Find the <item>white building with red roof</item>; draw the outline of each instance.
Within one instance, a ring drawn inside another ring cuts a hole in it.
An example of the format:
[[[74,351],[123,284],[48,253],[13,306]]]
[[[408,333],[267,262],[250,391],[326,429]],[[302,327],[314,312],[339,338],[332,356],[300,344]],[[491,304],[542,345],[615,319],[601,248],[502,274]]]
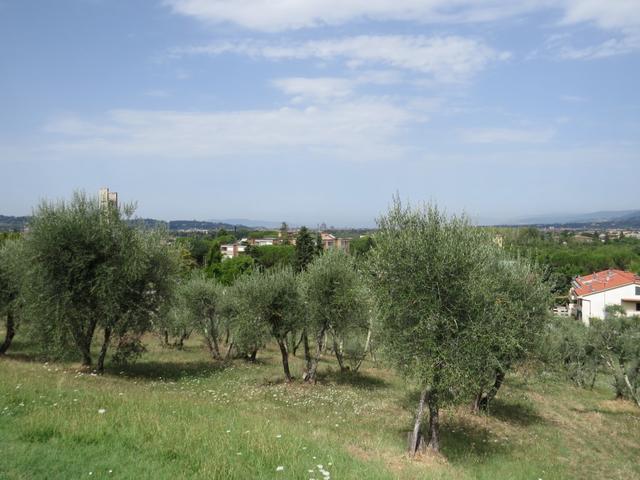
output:
[[[605,318],[605,307],[612,305],[618,305],[623,307],[628,315],[640,315],[640,276],[630,272],[609,269],[586,276],[579,276],[574,279],[570,293],[570,311],[587,325],[592,318]]]

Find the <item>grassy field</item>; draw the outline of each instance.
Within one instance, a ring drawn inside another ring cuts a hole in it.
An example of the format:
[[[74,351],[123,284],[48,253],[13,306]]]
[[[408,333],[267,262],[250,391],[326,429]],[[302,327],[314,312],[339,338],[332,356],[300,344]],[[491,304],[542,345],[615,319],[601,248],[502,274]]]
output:
[[[443,455],[409,459],[403,454],[418,395],[392,372],[366,364],[359,375],[340,375],[332,359],[324,359],[319,385],[283,384],[279,355],[274,349],[260,353],[257,365],[240,361],[224,366],[211,363],[197,338],[189,341],[184,351],[162,350],[155,338],[149,338],[149,352],[136,364],[121,370],[112,368],[102,377],[78,371],[77,365],[37,361],[18,340],[7,357],[0,360],[0,479],[53,479],[98,478],[140,479],[185,478],[228,479],[477,479],[640,478],[640,410],[626,402],[612,400],[612,392],[603,379],[593,391],[581,390],[550,375],[511,374],[490,415],[473,416],[463,406],[443,412]],[[293,374],[300,374],[303,362],[292,358]]]

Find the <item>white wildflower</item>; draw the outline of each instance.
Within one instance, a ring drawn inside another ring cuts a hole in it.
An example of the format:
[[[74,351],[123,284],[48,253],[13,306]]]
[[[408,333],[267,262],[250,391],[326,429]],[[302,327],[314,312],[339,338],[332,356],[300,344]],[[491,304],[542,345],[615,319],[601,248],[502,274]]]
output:
[[[276,469],[277,473],[279,471],[284,471],[284,466],[278,466]]]

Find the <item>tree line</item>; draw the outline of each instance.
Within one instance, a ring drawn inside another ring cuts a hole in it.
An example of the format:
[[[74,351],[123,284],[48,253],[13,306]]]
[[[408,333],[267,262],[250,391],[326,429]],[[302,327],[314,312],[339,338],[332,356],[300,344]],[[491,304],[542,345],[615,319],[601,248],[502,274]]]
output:
[[[609,378],[617,399],[628,399],[640,406],[640,316],[629,316],[621,306],[611,305],[606,308],[606,319],[591,318],[589,327],[580,322],[568,322],[562,318],[558,318],[548,324],[541,355],[547,364],[555,367],[579,387],[593,389],[598,375],[603,374]]]
[[[611,268],[640,273],[640,240],[633,238],[628,238],[623,235],[619,238],[609,238],[608,233],[602,240],[598,232],[590,233],[581,233],[580,237],[592,239],[587,243],[583,243],[576,241],[576,232],[564,231],[553,233],[549,231],[544,232],[534,227],[513,228],[496,230],[504,239],[505,247],[528,257],[546,268],[546,275],[553,290],[559,301],[564,302],[571,286],[572,280],[578,275],[586,275]]]

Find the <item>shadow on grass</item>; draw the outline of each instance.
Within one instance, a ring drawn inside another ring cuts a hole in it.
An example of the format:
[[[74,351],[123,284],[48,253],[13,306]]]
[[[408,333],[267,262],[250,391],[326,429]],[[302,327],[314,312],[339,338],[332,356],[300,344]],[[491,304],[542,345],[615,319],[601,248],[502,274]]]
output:
[[[588,408],[582,408],[570,407],[571,411],[581,414],[589,414],[593,413],[618,417],[632,417],[636,418],[640,417],[640,411],[631,401],[617,400],[611,400],[611,402],[620,402],[620,409],[614,409],[598,407]]]
[[[5,359],[9,360],[13,360],[22,362],[41,363],[47,360],[40,354],[34,353],[20,352],[16,352],[9,350],[5,354],[0,356],[0,360]]]
[[[10,347],[4,355],[0,356],[0,359],[4,358],[17,361],[31,363],[41,363],[48,362],[57,363],[74,362],[79,361],[78,355],[73,351],[62,354],[60,352],[47,354],[40,349],[32,342],[27,342],[15,337]]]
[[[489,429],[461,420],[452,419],[441,427],[441,442],[443,455],[452,463],[461,462],[470,460],[485,460],[491,457],[507,455],[513,448],[508,442],[498,438]]]
[[[499,435],[491,427],[491,423],[484,422],[482,417],[523,427],[544,423],[545,419],[539,415],[533,405],[501,399],[494,399],[488,412],[474,415],[470,412],[470,406],[463,405],[462,408],[468,408],[467,413],[458,409],[451,410],[445,409],[445,415],[440,429],[442,453],[447,460],[452,463],[481,462],[486,461],[493,457],[502,457],[508,455],[517,447],[504,437]],[[401,400],[402,407],[414,415],[419,402],[420,392],[408,392]],[[405,442],[410,428],[413,424],[407,424],[406,430],[399,433],[399,439]],[[428,412],[423,421],[423,430],[425,434],[428,423]]]
[[[347,385],[356,388],[370,390],[389,387],[389,383],[380,378],[369,375],[365,373],[348,371],[344,372],[329,367],[329,368],[318,373],[318,381],[326,383],[334,383],[338,385]]]
[[[527,426],[536,424],[540,424],[545,422],[544,418],[540,416],[532,405],[520,402],[516,403],[497,398],[492,401],[486,414],[488,416],[507,423],[522,426]]]
[[[107,365],[105,369],[105,373],[126,378],[134,378],[154,380],[177,380],[189,377],[203,377],[220,373],[230,365],[222,362],[215,363],[211,361],[184,362],[156,361],[141,361],[141,362],[119,367],[116,365]]]
[[[486,461],[494,457],[502,457],[507,455],[513,450],[513,446],[503,439],[497,437],[489,428],[458,418],[452,418],[440,425],[440,435],[441,453],[447,461],[453,464],[470,462],[476,463]],[[408,428],[398,432],[398,441],[406,443],[409,432]],[[426,418],[422,428],[425,435],[428,421]]]

